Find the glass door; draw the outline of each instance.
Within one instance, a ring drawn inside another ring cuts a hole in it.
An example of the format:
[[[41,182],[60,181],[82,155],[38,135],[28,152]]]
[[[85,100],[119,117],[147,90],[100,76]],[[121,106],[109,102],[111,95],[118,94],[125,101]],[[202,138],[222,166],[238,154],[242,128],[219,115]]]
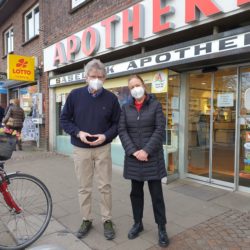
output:
[[[238,80],[237,73],[237,68],[227,68],[219,70],[215,74],[213,101],[214,110],[213,113],[213,121],[212,160],[212,179],[223,181],[231,183],[234,183],[234,169],[235,147],[235,136],[236,128],[235,130],[236,118],[236,106],[237,84]]]
[[[210,145],[210,119],[211,99],[212,77],[212,73],[204,73],[198,72],[189,74],[188,80],[189,84],[189,103],[188,126],[188,173],[207,178],[209,177],[209,167]]]
[[[240,158],[239,167],[239,186],[246,187],[250,188],[250,67],[242,69],[241,68],[240,75],[241,86],[240,91],[240,120],[239,118],[240,126],[240,155],[239,160]]]
[[[235,139],[236,108],[237,80],[237,68],[227,68],[209,73],[196,72],[188,74],[189,93],[188,134],[188,168],[187,173],[191,177],[210,182],[221,182],[222,185],[230,186],[234,183]]]

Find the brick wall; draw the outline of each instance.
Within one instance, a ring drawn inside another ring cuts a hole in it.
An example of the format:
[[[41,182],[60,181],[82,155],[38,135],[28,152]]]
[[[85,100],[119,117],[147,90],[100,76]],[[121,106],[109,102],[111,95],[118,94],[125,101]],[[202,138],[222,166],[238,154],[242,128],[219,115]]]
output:
[[[70,6],[71,0],[54,0],[52,1],[46,1],[44,5],[46,11],[44,12],[45,18],[44,24],[46,29],[46,33],[45,46],[48,46],[70,35],[104,19],[138,2],[141,0],[95,0],[91,1],[77,10],[70,14]],[[60,6],[60,8],[57,7]]]
[[[0,24],[0,32],[1,36],[0,49],[0,72],[6,72],[7,68],[7,58],[4,54],[4,32],[9,28],[13,26],[14,30],[14,53],[17,54],[29,56],[37,56],[39,65],[43,62],[42,56],[42,52],[44,41],[44,29],[42,20],[43,10],[43,1],[31,0],[26,0],[15,12],[15,13],[8,18],[4,23]],[[39,3],[40,11],[40,32],[39,36],[30,41],[25,44],[24,31],[24,16],[26,12],[36,4]],[[48,96],[47,79],[45,76],[41,76],[40,83],[40,90],[43,94],[44,98],[45,115],[48,111]],[[47,149],[48,130],[46,124],[41,126],[40,131],[40,146]]]

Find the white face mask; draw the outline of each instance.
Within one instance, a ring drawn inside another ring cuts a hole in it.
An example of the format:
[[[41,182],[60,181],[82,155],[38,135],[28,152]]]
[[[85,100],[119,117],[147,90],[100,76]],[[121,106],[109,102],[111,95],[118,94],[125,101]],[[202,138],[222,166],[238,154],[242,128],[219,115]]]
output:
[[[136,99],[141,99],[145,93],[145,89],[141,86],[137,87],[135,87],[130,91],[133,98],[134,97]]]
[[[102,88],[103,86],[103,81],[97,78],[93,79],[91,79],[89,80],[89,84],[90,88],[94,90],[98,90]]]

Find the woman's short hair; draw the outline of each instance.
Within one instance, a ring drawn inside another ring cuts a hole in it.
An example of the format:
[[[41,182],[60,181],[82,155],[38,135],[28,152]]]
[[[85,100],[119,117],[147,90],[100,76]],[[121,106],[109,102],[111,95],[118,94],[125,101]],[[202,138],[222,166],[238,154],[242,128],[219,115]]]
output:
[[[135,78],[140,80],[141,81],[143,85],[145,85],[144,81],[141,76],[137,74],[132,74],[134,75],[130,75],[128,79],[128,83],[129,83],[131,79]]]
[[[92,69],[94,69],[102,71],[105,78],[106,78],[106,71],[105,66],[101,61],[97,59],[94,59],[92,60],[86,64],[84,68],[85,74],[86,77]]]

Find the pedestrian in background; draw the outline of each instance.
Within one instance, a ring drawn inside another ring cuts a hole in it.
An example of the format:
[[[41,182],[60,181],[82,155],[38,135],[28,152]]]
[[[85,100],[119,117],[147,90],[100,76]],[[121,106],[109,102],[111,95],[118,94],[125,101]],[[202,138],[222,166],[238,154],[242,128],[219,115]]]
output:
[[[9,104],[5,110],[5,112],[4,117],[6,115],[9,109],[13,104],[14,99],[10,99],[9,102]]]
[[[158,225],[159,244],[162,248],[168,246],[169,241],[165,226],[167,222],[165,212],[165,207],[162,189],[161,179],[167,175],[165,165],[163,150],[163,139],[165,132],[165,119],[160,102],[157,101],[154,96],[146,93],[145,85],[143,79],[138,75],[132,75],[128,81],[128,87],[133,98],[130,103],[123,105],[118,129],[120,138],[125,151],[124,177],[131,180],[131,191],[130,195],[134,220],[134,224],[128,234],[128,239],[135,239],[143,229],[143,223],[144,193],[143,189],[144,183],[147,180],[152,201],[154,215],[155,221]]]
[[[5,115],[5,111],[3,107],[0,105],[0,127],[2,127],[2,121]]]
[[[82,238],[90,229],[92,225],[91,206],[92,184],[94,174],[96,177],[101,198],[100,204],[102,220],[104,227],[104,236],[109,240],[113,239],[115,235],[111,214],[112,203],[111,188],[112,169],[111,152],[111,142],[117,135],[117,131],[120,114],[120,108],[117,97],[111,92],[102,87],[106,77],[105,65],[98,60],[94,59],[85,66],[85,71],[87,86],[73,90],[69,95],[67,99],[60,118],[61,125],[65,132],[71,135],[71,142],[73,145],[73,152],[76,175],[78,179],[79,189],[79,199],[81,212],[83,221],[77,235],[78,238]]]
[[[22,130],[25,117],[24,110],[20,107],[20,103],[19,99],[13,99],[11,104],[9,105],[8,110],[4,118],[3,117],[3,122],[5,125],[7,129],[14,130],[16,131],[17,141],[17,145],[19,150],[22,150],[21,129]]]

